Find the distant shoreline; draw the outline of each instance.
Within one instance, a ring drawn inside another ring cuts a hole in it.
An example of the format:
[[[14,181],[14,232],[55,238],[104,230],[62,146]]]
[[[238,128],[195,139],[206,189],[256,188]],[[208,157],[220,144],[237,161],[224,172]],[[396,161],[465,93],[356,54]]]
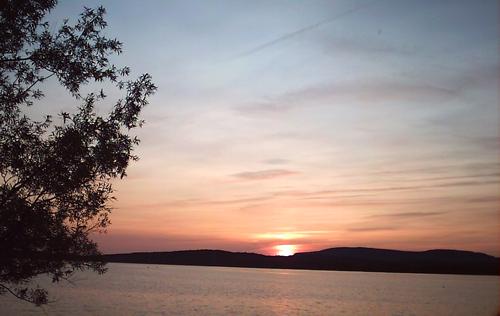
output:
[[[255,267],[237,266],[215,265],[182,264],[158,263],[127,262],[117,261],[107,261],[106,263],[128,264],[135,265],[148,265],[167,266],[190,267],[197,267],[220,268],[250,269],[263,269],[280,270],[303,271],[333,272],[350,272],[365,273],[369,273],[406,274],[438,275],[444,275],[467,276],[474,276],[495,277],[500,275],[500,274],[478,274],[456,273],[448,273],[416,272],[399,272],[375,271],[353,270],[343,270],[321,269],[294,268],[278,267]]]
[[[431,250],[418,252],[368,248],[356,248],[342,247],[304,253],[297,253],[291,256],[270,256],[253,253],[233,252],[218,250],[192,250],[161,252],[141,252],[103,255],[104,260],[108,262],[175,265],[256,268],[309,270],[375,272],[396,273],[452,274],[465,275],[500,275],[500,258],[481,253],[458,250]]]

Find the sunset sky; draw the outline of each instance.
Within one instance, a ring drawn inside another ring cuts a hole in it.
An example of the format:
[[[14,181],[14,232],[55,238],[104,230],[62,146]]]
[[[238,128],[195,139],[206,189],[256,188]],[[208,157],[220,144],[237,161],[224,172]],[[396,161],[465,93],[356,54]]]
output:
[[[106,235],[95,236],[104,252],[159,251],[208,248],[276,254],[286,245],[294,245],[293,251],[307,251],[340,246],[359,246],[414,250],[452,248],[485,252],[500,256],[499,72],[498,1],[379,1],[61,1],[51,15],[53,22],[78,15],[84,5],[92,8],[102,4],[107,10],[108,34],[124,42],[124,54],[112,59],[118,64],[131,66],[134,75],[150,72],[159,89],[144,112],[145,127],[137,133],[142,141],[136,152],[141,160],[129,166],[128,177],[115,183],[117,201],[113,203],[112,223]],[[75,101],[59,92],[49,92],[39,106],[44,112],[75,108]]]

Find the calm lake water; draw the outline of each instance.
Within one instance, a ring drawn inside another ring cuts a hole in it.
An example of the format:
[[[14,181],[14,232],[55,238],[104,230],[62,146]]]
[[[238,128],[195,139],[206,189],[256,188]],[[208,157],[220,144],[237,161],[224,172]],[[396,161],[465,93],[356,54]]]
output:
[[[47,279],[40,279],[41,283],[50,289],[51,298],[56,301],[43,308],[38,308],[5,295],[0,298],[0,315],[205,315],[455,315],[497,315],[500,295],[500,279],[493,276],[472,276],[382,273],[291,270],[184,266],[125,264],[113,263],[108,265],[109,271],[101,276],[87,272],[74,275],[74,285],[64,282],[51,286]]]

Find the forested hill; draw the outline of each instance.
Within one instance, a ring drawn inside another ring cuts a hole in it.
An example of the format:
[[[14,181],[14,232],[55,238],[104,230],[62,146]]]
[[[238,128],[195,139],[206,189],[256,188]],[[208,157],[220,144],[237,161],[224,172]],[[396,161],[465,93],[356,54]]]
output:
[[[113,254],[105,255],[105,259],[110,262],[162,264],[239,267],[325,270],[384,272],[459,274],[498,275],[500,271],[500,258],[495,257],[481,253],[457,250],[431,250],[418,252],[368,248],[357,248],[341,247],[312,252],[297,253],[292,256],[269,256],[253,253],[232,252],[219,250],[192,250],[165,252],[142,252],[123,254]]]

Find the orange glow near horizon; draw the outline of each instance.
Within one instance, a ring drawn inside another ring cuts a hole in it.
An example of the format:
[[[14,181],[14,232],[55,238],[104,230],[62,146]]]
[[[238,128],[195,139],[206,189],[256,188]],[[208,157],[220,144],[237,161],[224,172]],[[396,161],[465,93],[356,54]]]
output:
[[[296,246],[294,245],[278,245],[274,247],[276,251],[276,255],[281,256],[290,256],[294,254],[295,254],[296,248]]]
[[[292,232],[282,232],[280,233],[268,233],[258,234],[257,233],[256,238],[261,239],[271,239],[288,240],[306,237],[307,235],[302,233]]]

